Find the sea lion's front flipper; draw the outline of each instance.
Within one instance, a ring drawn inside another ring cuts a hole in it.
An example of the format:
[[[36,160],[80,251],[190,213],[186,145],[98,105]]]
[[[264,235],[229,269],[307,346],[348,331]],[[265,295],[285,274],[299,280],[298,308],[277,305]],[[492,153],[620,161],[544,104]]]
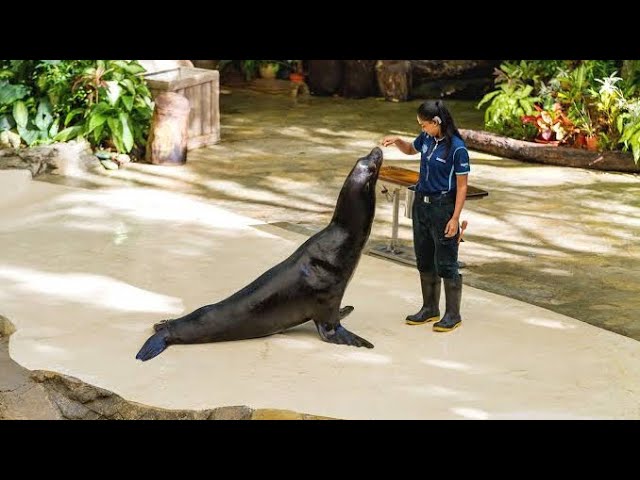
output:
[[[348,345],[359,347],[374,348],[373,344],[344,328],[340,323],[336,324],[331,324],[323,322],[314,321],[316,325],[319,334],[322,339],[327,342],[332,343]]]

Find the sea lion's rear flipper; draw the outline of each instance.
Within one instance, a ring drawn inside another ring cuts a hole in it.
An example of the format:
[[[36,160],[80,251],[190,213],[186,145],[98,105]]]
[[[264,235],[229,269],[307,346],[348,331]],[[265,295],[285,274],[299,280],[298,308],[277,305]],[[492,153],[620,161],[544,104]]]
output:
[[[167,329],[162,329],[157,332],[148,339],[137,354],[136,359],[146,361],[156,356],[166,349],[168,345],[167,343],[167,339],[169,335]]]
[[[322,322],[314,321],[316,325],[319,334],[322,339],[327,342],[332,343],[348,345],[359,347],[374,348],[373,344],[346,329],[340,324],[330,324]]]
[[[339,312],[339,320],[341,320],[343,319],[351,313],[354,309],[354,307],[352,306],[346,306],[342,308],[341,308]]]

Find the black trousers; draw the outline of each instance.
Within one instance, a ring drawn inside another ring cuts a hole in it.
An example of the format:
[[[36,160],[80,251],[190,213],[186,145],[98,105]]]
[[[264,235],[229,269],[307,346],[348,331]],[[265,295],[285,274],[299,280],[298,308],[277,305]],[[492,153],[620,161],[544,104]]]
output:
[[[445,226],[452,216],[455,208],[455,195],[433,200],[429,203],[424,203],[424,195],[416,191],[412,212],[414,248],[417,261],[417,267],[420,272],[428,273],[435,272],[441,277],[455,279],[459,277],[458,250],[458,234],[452,237],[444,237]]]

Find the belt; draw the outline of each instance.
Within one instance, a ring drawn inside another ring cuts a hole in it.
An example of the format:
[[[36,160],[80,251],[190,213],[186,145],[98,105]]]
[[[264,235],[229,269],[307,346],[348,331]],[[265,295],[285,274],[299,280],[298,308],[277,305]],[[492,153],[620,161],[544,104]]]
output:
[[[454,202],[456,196],[455,192],[450,192],[443,194],[430,195],[419,192],[415,192],[416,200],[426,203],[445,203]]]

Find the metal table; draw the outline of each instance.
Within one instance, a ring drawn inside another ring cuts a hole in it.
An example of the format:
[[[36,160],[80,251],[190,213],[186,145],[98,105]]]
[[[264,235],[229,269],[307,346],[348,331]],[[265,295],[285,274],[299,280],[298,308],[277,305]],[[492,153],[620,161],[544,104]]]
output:
[[[378,182],[386,188],[386,184],[391,186],[387,189],[392,191],[393,213],[391,238],[387,245],[375,246],[370,249],[369,253],[399,261],[406,264],[415,265],[415,257],[413,252],[406,249],[399,248],[397,244],[398,238],[399,216],[400,194],[401,190],[414,185],[418,182],[419,173],[415,171],[401,167],[391,166],[383,166],[380,170]],[[489,192],[479,188],[469,185],[468,187],[466,199],[479,199],[488,196]]]

